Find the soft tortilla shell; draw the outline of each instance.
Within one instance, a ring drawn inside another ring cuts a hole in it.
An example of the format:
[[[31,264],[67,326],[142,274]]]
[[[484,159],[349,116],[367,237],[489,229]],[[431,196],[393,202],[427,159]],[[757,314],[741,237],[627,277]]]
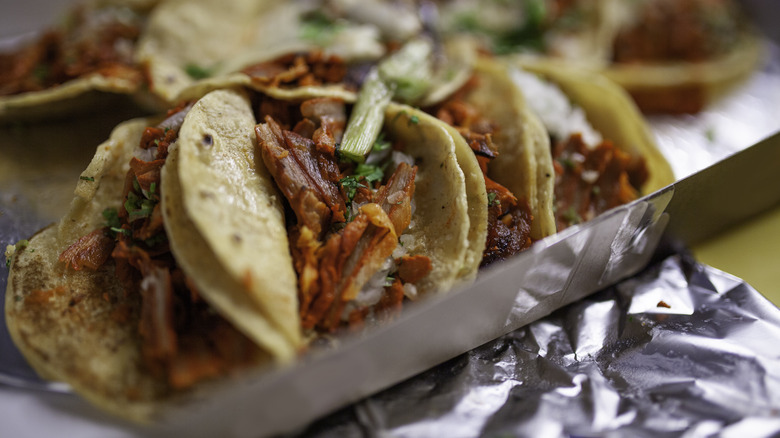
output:
[[[127,78],[109,77],[98,74],[93,74],[88,76],[71,80],[63,84],[44,90],[0,97],[0,122],[30,120],[71,116],[74,112],[83,111],[103,105],[128,104],[127,96],[137,92],[140,88],[140,81]]]
[[[409,254],[422,254],[431,258],[433,269],[427,277],[417,284],[418,291],[424,292],[449,289],[461,281],[474,278],[484,248],[485,236],[480,230],[486,227],[486,198],[483,180],[481,192],[479,182],[483,177],[472,168],[467,174],[460,168],[458,160],[468,156],[463,149],[466,143],[456,143],[444,123],[421,111],[405,105],[390,103],[385,115],[385,130],[391,139],[401,140],[405,146],[404,152],[412,156],[418,168],[415,184],[413,223],[405,233],[413,237],[412,242],[403,246]],[[484,203],[482,208],[469,202]],[[469,148],[468,152],[476,162]]]
[[[512,81],[505,65],[483,58],[476,64],[475,73],[479,81],[478,87],[465,98],[497,125],[499,130],[492,136],[499,152],[497,157],[491,161],[489,168],[489,176],[506,187],[521,200],[527,201],[534,219],[531,225],[531,238],[537,240],[556,233],[553,209],[554,173],[549,143],[546,133],[538,118],[527,109],[522,93]]]
[[[138,421],[146,421],[161,408],[162,401],[171,395],[167,385],[143,369],[140,354],[140,338],[138,331],[139,295],[126,296],[116,280],[112,262],[95,272],[66,269],[58,260],[60,252],[81,236],[101,226],[103,209],[117,206],[117,194],[121,193],[128,162],[139,142],[143,127],[150,123],[146,120],[135,120],[119,125],[113,132],[110,139],[101,145],[89,166],[81,175],[93,177],[95,181],[79,181],[70,211],[57,226],[51,226],[33,237],[26,248],[17,250],[13,258],[6,293],[6,322],[13,341],[36,371],[45,378],[68,382],[74,390],[98,406],[117,415]]]
[[[153,91],[166,103],[198,98],[213,90],[239,86],[255,87],[246,75],[238,72],[246,66],[276,58],[285,54],[303,52],[318,48],[323,42],[308,40],[301,36],[301,14],[311,10],[314,4],[303,2],[274,2],[266,0],[233,0],[218,2],[211,0],[169,0],[158,6],[150,18],[147,30],[139,43],[138,58],[148,69]],[[327,47],[327,52],[336,54],[346,61],[378,58],[385,52],[369,29],[358,26]],[[189,65],[207,69],[212,77],[201,79],[192,78],[186,73]],[[283,90],[294,98],[307,91]],[[261,86],[256,88],[267,91]]]
[[[211,92],[193,106],[186,118],[162,175],[163,207],[165,222],[172,249],[179,263],[194,281],[203,297],[238,328],[275,357],[284,361],[292,359],[301,343],[300,325],[298,315],[296,276],[289,250],[281,201],[256,149],[254,129],[255,121],[249,101],[243,94],[229,89]]]

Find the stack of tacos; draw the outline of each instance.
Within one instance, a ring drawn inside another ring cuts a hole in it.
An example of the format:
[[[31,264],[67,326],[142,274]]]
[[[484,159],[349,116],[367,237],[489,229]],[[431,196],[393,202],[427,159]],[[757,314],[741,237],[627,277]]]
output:
[[[609,81],[528,67],[531,72],[555,83],[609,142],[584,143],[580,125],[561,136],[532,103],[539,101],[511,65],[486,57],[479,58],[466,78],[423,86],[394,79],[393,67],[373,66],[361,88],[356,88],[335,60],[327,61],[316,51],[303,51],[246,68],[240,81],[222,79],[191,84],[175,92],[193,95],[161,118],[132,120],[117,127],[80,177],[70,211],[62,220],[8,251],[11,267],[6,295],[6,323],[15,342],[41,376],[66,381],[93,403],[121,416],[144,422],[164,413],[164,407],[202,387],[250,368],[283,366],[298,357],[314,341],[388,321],[407,303],[429,294],[444,292],[474,279],[483,267],[511,257],[557,231],[670,182],[672,172],[654,149],[636,108]],[[370,148],[357,156],[344,146],[357,135]],[[366,91],[378,85],[390,94],[366,101]],[[571,210],[579,220],[564,220]]]

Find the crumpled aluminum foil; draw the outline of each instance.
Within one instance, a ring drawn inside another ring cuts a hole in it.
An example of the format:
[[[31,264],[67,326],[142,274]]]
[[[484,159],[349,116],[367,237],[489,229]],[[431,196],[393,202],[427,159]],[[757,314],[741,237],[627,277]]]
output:
[[[451,437],[484,436],[629,436],[642,437],[777,436],[780,432],[780,339],[780,310],[741,279],[677,255],[658,263],[636,277],[562,309],[545,318],[462,355],[416,377],[317,422],[301,435],[313,437],[346,436]]]

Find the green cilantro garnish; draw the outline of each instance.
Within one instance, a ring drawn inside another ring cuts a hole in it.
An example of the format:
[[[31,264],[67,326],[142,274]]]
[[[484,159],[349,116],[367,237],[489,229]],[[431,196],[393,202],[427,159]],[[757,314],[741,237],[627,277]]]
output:
[[[571,170],[575,169],[576,165],[574,161],[569,158],[565,157],[563,157],[558,159],[559,162],[563,165],[565,169],[570,170]]]
[[[8,258],[7,256],[6,261],[6,268],[10,268],[11,262],[11,258]]]
[[[123,234],[126,236],[130,237],[131,235],[131,231],[127,229],[123,228],[115,227],[110,227],[110,231],[114,232],[116,234]]]
[[[387,150],[391,147],[391,143],[384,138],[384,133],[380,132],[380,133],[372,148],[372,151],[377,152],[381,152]]]
[[[496,205],[500,205],[500,201],[497,198],[497,194],[493,192],[489,193],[488,194],[488,205],[491,206]]]
[[[79,176],[80,180],[88,181],[93,182],[95,181],[95,178],[93,177],[83,176]]]
[[[462,13],[455,17],[455,26],[457,30],[469,32],[478,32],[482,31],[482,27],[474,14],[468,13]]]
[[[564,220],[566,220],[570,225],[574,225],[582,222],[582,219],[573,206],[571,206],[563,215]]]
[[[38,64],[34,69],[32,73],[33,77],[37,80],[41,82],[45,81],[45,79],[49,76],[50,70],[48,66],[44,64]]]
[[[121,222],[119,218],[117,210],[114,208],[106,208],[102,213],[102,215],[105,220],[106,225],[110,228],[121,228]]]
[[[419,117],[416,115],[412,115],[409,120],[409,124],[415,124],[415,125],[419,123]]]
[[[384,175],[384,171],[380,166],[369,164],[359,163],[355,169],[354,176],[357,177],[363,177],[370,185],[378,181],[382,181]]]
[[[705,136],[708,141],[708,142],[713,143],[715,142],[715,129],[713,128],[708,128],[705,132]]]
[[[300,36],[302,39],[314,42],[320,45],[327,45],[329,41],[344,27],[320,11],[315,11],[303,17],[303,21],[300,30]]]
[[[193,79],[198,80],[207,78],[213,75],[212,69],[199,66],[195,64],[188,64],[185,68],[185,72]]]
[[[156,184],[150,184],[150,190],[148,195],[143,192],[136,178],[133,182],[134,191],[129,191],[124,206],[124,207],[129,215],[131,221],[133,220],[150,216],[154,209],[154,208],[158,201],[154,195],[154,191],[156,191]],[[140,195],[136,193],[142,193]]]
[[[149,248],[156,246],[161,243],[163,243],[167,241],[167,235],[164,233],[160,233],[150,238],[145,240],[144,242]]]
[[[501,55],[515,52],[522,48],[529,48],[536,51],[543,51],[545,42],[543,38],[544,28],[547,12],[547,8],[545,4],[545,0],[532,0],[525,3],[525,22],[511,31],[503,34],[494,35],[494,53]],[[491,33],[488,29],[487,34]]]
[[[347,202],[351,203],[355,196],[359,187],[366,187],[359,183],[356,177],[352,176],[347,177],[343,178],[338,183],[345,189],[347,197]]]

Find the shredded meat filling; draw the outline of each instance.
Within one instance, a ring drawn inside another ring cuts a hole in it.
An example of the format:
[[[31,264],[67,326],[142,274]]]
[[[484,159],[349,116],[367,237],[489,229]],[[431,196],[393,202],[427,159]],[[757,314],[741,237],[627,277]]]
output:
[[[100,228],[82,237],[66,249],[59,257],[59,261],[66,264],[66,268],[71,267],[75,270],[79,270],[83,267],[93,270],[97,270],[107,261],[110,256],[114,246],[114,240],[109,234],[107,228]]]
[[[251,77],[253,81],[273,87],[287,87],[314,86],[339,83],[343,82],[347,72],[347,67],[343,60],[336,56],[327,56],[317,50],[303,54],[292,54],[283,56],[274,60],[253,65],[245,68],[242,72]]]
[[[700,62],[719,56],[733,46],[739,33],[739,13],[732,1],[720,0],[657,0],[644,2],[635,25],[622,30],[614,42],[613,58],[615,62],[626,63],[638,63],[672,61]]]
[[[313,141],[290,131],[285,131],[268,115],[265,124],[256,125],[256,134],[260,141],[262,157],[278,186],[289,202],[300,224],[309,228],[319,237],[324,233],[332,220],[343,221],[346,210],[346,205],[336,184],[338,180],[328,179],[339,175],[337,162],[318,151]]]
[[[288,124],[294,126],[292,131],[285,130],[269,113],[265,115],[266,123],[256,126],[258,143],[264,161],[297,219],[290,229],[289,237],[295,268],[299,278],[299,296],[302,325],[304,329],[331,332],[344,326],[358,327],[368,314],[388,314],[403,302],[403,288],[386,286],[380,302],[368,307],[349,309],[348,304],[354,300],[374,274],[381,269],[398,245],[398,237],[411,224],[411,206],[416,168],[402,162],[385,182],[374,187],[362,178],[351,193],[341,184],[345,176],[351,172],[353,165],[337,162],[335,144],[343,131],[346,115],[343,103],[332,99],[312,99],[301,104],[297,116],[287,119]],[[268,110],[287,117],[291,111],[271,102],[260,104],[260,111]],[[413,279],[417,282],[430,271],[430,260],[420,255],[416,265],[428,265],[428,269],[418,268]],[[308,132],[312,140],[302,136]]]
[[[556,171],[555,194],[555,213],[558,230],[564,229],[572,225],[589,220],[608,209],[633,201],[639,196],[638,188],[645,182],[648,176],[646,165],[643,159],[633,157],[618,149],[611,142],[605,141],[591,150],[584,142],[578,133],[568,139],[555,145],[553,149],[554,166]]]

